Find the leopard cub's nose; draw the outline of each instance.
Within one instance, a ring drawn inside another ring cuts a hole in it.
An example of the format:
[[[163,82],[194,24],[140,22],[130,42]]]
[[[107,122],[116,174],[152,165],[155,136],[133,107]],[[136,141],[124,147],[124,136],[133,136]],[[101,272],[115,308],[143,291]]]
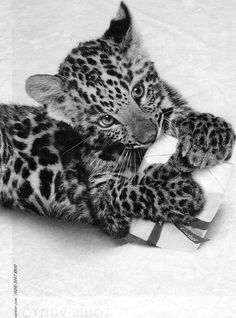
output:
[[[147,144],[155,142],[157,134],[156,128],[155,130],[153,130],[143,131],[143,133],[139,135],[137,139],[138,139],[139,142],[143,144]]]

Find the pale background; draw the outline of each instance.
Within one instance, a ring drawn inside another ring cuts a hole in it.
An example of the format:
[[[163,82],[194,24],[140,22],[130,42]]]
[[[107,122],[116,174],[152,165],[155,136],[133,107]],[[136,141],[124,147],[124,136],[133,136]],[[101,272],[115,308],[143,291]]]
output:
[[[0,300],[0,317],[14,317],[13,280],[12,272],[14,262],[18,267],[18,318],[55,318],[140,317],[183,318],[187,317],[208,318],[228,318],[236,316],[236,179],[234,175],[224,203],[217,216],[208,236],[213,239],[196,252],[188,254],[134,245],[125,245],[121,246],[93,228],[74,224],[64,224],[58,221],[48,220],[1,208],[0,215]],[[178,88],[195,108],[223,116],[236,127],[236,0],[127,0],[148,49],[161,75]],[[80,41],[95,38],[103,33],[117,10],[119,1],[65,0],[24,0],[18,1],[0,0],[0,101],[33,104],[24,91],[24,83],[27,77],[35,73],[56,73],[57,68],[70,49]]]

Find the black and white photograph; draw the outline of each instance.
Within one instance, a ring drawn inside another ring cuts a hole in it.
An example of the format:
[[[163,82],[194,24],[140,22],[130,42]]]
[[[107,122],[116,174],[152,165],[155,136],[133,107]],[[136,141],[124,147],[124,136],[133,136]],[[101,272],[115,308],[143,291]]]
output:
[[[236,316],[236,98],[236,0],[22,0],[0,0],[0,318],[232,318]]]

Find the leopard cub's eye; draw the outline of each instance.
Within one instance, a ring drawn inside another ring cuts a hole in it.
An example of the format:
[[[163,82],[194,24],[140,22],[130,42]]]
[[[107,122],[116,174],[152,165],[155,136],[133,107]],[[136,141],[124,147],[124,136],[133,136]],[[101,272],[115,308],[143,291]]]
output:
[[[135,99],[139,99],[143,96],[144,92],[144,86],[141,84],[139,84],[135,86],[132,91],[132,97]]]
[[[114,123],[114,118],[112,116],[108,115],[103,115],[105,116],[101,116],[98,121],[98,123],[101,127],[106,128],[107,128],[113,125]]]

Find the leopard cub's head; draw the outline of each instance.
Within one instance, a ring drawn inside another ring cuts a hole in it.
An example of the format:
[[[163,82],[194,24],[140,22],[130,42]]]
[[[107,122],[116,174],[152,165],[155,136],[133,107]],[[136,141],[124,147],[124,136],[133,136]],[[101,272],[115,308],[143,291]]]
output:
[[[57,120],[65,122],[77,129],[79,133],[87,137],[89,142],[100,146],[120,143],[129,148],[145,148],[155,141],[161,130],[162,122],[162,114],[160,107],[163,97],[163,88],[153,63],[149,58],[142,45],[139,34],[134,28],[131,15],[125,4],[121,2],[119,9],[115,18],[111,20],[109,28],[102,37],[96,40],[81,43],[71,51],[59,68],[58,75],[33,75],[26,82],[26,90],[29,95],[38,102],[46,106],[50,116]]]

